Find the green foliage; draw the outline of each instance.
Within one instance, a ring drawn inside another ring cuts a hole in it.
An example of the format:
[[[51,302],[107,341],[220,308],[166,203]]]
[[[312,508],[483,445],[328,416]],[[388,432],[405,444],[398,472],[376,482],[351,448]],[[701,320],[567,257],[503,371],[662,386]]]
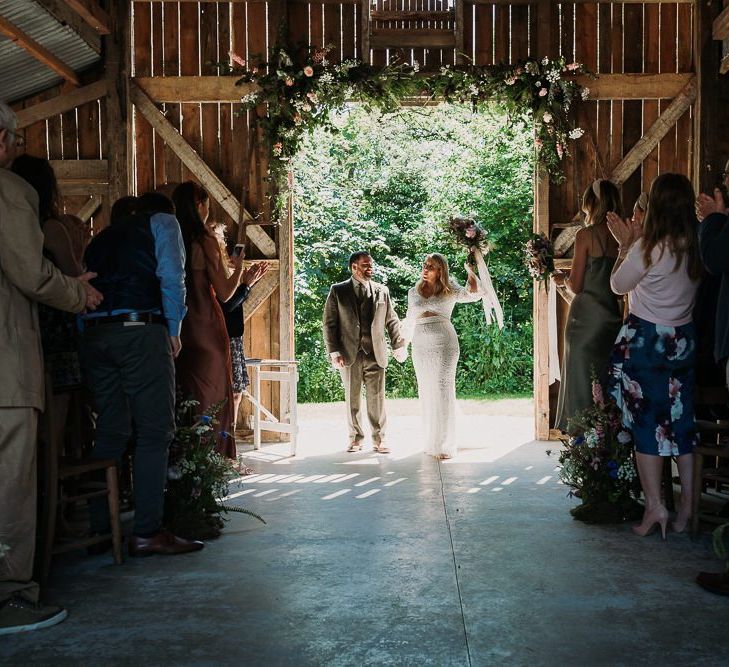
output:
[[[590,92],[575,81],[574,75],[587,72],[580,63],[567,63],[563,55],[553,61],[546,57],[540,61],[532,59],[513,64],[446,66],[425,75],[418,75],[419,64],[394,61],[385,66],[374,66],[352,59],[337,63],[329,63],[328,56],[333,47],[319,48],[309,52],[279,42],[272,47],[268,62],[247,63],[237,54],[230,55],[235,65],[219,64],[222,70],[239,74],[238,84],[256,84],[241,100],[244,108],[250,110],[266,108],[265,114],[257,117],[273,156],[269,168],[274,180],[282,186],[288,159],[296,155],[306,135],[319,128],[336,131],[331,112],[340,112],[353,100],[362,104],[368,111],[392,112],[397,110],[403,99],[423,96],[479,108],[498,100],[512,119],[527,118],[535,130],[538,159],[555,182],[564,181],[563,160],[568,154],[568,141],[582,136],[584,130],[572,127],[569,114],[571,106]]]
[[[368,250],[376,262],[375,279],[388,285],[399,316],[405,317],[408,289],[417,281],[425,254],[437,250],[447,254],[454,279],[463,284],[466,249],[454,241],[444,222],[454,215],[473,216],[486,231],[493,251],[488,257],[490,271],[505,314],[505,330],[486,325],[481,303],[457,305],[453,320],[462,347],[456,386],[460,395],[476,396],[497,393],[530,393],[532,388],[532,282],[523,263],[523,245],[531,234],[533,153],[529,126],[511,122],[493,106],[475,114],[466,106],[446,105],[404,110],[383,117],[359,107],[348,107],[345,113],[333,118],[337,133],[317,131],[305,138],[295,161],[296,345],[300,368],[299,400],[303,402],[343,400],[340,375],[331,368],[321,335],[321,316],[330,285],[349,278],[347,259],[354,250]],[[390,397],[412,397],[418,395],[415,376],[410,359],[405,364],[391,363],[387,374],[387,392]]]
[[[218,500],[228,494],[228,481],[237,475],[232,461],[215,452],[219,424],[217,417],[224,402],[212,406],[202,415],[196,414],[199,403],[195,400],[178,400],[176,410],[176,428],[174,440],[170,448],[167,489],[165,496],[165,524],[176,534],[191,539],[208,539],[218,536],[223,526],[221,514],[228,510]]]

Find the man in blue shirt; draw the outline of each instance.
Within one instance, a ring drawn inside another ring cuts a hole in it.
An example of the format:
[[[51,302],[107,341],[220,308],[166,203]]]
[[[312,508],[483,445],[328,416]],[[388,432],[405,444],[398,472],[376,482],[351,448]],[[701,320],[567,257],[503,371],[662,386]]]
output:
[[[97,416],[94,458],[120,460],[135,428],[134,488],[135,512],[133,534],[129,547],[130,556],[185,553],[202,549],[202,542],[184,540],[163,529],[162,524],[168,450],[175,433],[175,385],[174,358],[179,354],[181,322],[185,315],[184,246],[172,202],[164,195],[148,193],[138,199],[135,214],[117,219],[93,239],[86,251],[85,261],[98,275],[94,282],[98,290],[103,285],[104,300],[95,313],[84,316],[83,360],[85,373],[93,393]],[[94,499],[91,509],[91,527],[93,532],[107,532],[109,519],[105,499]]]

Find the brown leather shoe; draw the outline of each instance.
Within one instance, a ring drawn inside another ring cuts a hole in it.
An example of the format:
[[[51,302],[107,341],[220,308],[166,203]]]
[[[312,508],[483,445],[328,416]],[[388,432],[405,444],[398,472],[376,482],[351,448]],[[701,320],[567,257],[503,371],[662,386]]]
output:
[[[174,535],[168,531],[163,530],[153,536],[147,538],[136,536],[131,536],[129,546],[129,555],[133,557],[143,557],[157,554],[162,555],[174,555],[201,550],[204,546],[203,542],[199,541],[188,540]]]

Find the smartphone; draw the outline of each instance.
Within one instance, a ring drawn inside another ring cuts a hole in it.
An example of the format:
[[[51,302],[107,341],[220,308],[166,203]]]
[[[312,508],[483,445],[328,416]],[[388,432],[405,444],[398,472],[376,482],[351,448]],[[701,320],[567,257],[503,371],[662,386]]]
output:
[[[235,257],[239,257],[244,255],[245,248],[244,244],[236,244],[233,250],[232,256]]]

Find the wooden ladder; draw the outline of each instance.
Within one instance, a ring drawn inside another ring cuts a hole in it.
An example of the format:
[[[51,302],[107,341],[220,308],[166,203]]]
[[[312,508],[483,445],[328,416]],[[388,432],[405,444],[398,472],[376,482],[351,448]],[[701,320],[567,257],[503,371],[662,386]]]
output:
[[[371,63],[371,50],[376,49],[455,49],[455,63],[462,64],[464,56],[464,38],[463,21],[464,0],[455,0],[452,8],[443,11],[421,10],[378,10],[372,0],[361,0],[362,62]]]

